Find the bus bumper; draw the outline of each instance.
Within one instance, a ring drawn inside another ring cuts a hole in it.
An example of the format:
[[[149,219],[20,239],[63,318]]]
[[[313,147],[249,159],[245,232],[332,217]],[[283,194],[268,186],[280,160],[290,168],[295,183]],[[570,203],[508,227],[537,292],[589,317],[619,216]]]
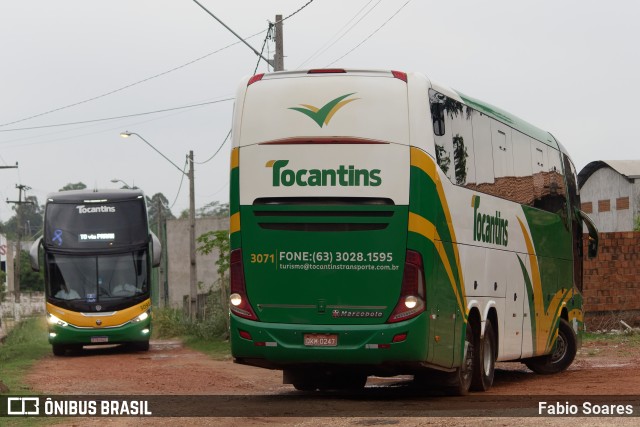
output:
[[[318,325],[284,324],[257,322],[240,318],[232,314],[230,324],[231,350],[236,362],[275,369],[282,369],[288,366],[303,364],[382,365],[390,363],[419,363],[427,360],[428,334],[427,315],[423,313],[412,320],[390,324],[358,325]],[[337,346],[305,346],[304,337],[309,334],[337,335]]]
[[[69,344],[84,345],[115,344],[133,342],[143,342],[149,340],[151,333],[151,324],[150,317],[142,321],[136,322],[129,322],[121,326],[105,328],[79,328],[70,324],[62,326],[57,324],[49,325],[49,333],[48,335],[49,343],[53,345],[65,345]]]

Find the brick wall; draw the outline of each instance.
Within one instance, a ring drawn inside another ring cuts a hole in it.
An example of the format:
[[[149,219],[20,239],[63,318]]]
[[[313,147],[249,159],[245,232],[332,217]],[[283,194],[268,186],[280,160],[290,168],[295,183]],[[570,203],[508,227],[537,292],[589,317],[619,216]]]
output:
[[[612,323],[610,327],[620,328],[619,319],[640,326],[640,232],[612,232],[610,233],[600,233],[598,257],[590,260],[585,257],[584,268],[584,281],[583,292],[587,326],[589,329],[608,320]],[[586,254],[586,236],[584,246]]]

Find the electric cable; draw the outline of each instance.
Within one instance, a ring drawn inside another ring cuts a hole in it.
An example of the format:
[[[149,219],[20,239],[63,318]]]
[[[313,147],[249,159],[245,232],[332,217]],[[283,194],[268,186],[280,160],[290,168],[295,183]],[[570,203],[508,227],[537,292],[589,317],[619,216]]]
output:
[[[407,0],[396,12],[381,25],[361,42],[353,48],[340,57],[329,64],[326,67],[330,66],[342,59],[354,51],[363,44],[367,41],[381,29],[399,13],[407,4],[411,2],[411,0]]]

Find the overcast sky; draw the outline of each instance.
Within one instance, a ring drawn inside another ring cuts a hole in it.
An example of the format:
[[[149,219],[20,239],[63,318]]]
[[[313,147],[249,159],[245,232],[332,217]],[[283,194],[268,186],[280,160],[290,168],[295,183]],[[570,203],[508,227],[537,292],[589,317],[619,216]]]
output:
[[[118,134],[125,129],[140,134],[181,168],[189,150],[194,150],[196,163],[209,159],[221,145],[230,129],[233,97],[240,78],[253,73],[258,57],[242,43],[225,48],[239,40],[191,0],[121,0],[99,1],[75,0],[0,0],[0,165],[20,164],[18,169],[0,169],[0,222],[14,214],[4,199],[17,200],[16,184],[25,184],[43,205],[46,195],[72,182],[83,182],[91,188],[117,188],[110,180],[119,179],[143,189],[149,196],[161,191],[173,204],[174,215],[188,207],[188,182],[177,169],[137,138],[121,139]],[[552,133],[566,146],[579,170],[592,160],[640,159],[640,144],[632,125],[640,120],[635,101],[640,99],[639,4],[630,1],[540,0],[499,1],[353,0],[315,0],[284,23],[285,69],[332,66],[420,71],[432,79],[502,108]],[[247,37],[266,29],[277,13],[289,16],[309,0],[199,1],[241,36]],[[196,165],[196,207],[215,200],[228,201],[229,141],[211,161]],[[126,116],[138,116],[72,125],[25,130],[29,128]],[[139,114],[216,101],[221,102],[155,114]],[[247,41],[259,51],[263,43],[264,32]],[[274,43],[268,42],[264,52],[273,55]],[[258,72],[268,71],[263,61]]]

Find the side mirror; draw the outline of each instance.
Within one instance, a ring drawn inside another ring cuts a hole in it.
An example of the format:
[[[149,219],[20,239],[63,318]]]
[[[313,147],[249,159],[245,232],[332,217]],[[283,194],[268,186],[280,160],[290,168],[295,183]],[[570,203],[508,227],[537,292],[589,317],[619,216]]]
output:
[[[155,268],[160,266],[162,255],[162,247],[160,241],[155,234],[151,231],[152,243],[151,247],[152,255],[152,267]]]
[[[33,271],[38,272],[40,271],[39,260],[39,247],[42,243],[43,237],[39,237],[32,245],[30,249],[29,256],[30,254],[30,261],[31,267]]]
[[[591,219],[587,214],[580,210],[576,209],[576,213],[578,217],[584,224],[588,230],[588,243],[587,254],[589,258],[594,258],[597,256],[599,239],[598,232],[597,228]]]

